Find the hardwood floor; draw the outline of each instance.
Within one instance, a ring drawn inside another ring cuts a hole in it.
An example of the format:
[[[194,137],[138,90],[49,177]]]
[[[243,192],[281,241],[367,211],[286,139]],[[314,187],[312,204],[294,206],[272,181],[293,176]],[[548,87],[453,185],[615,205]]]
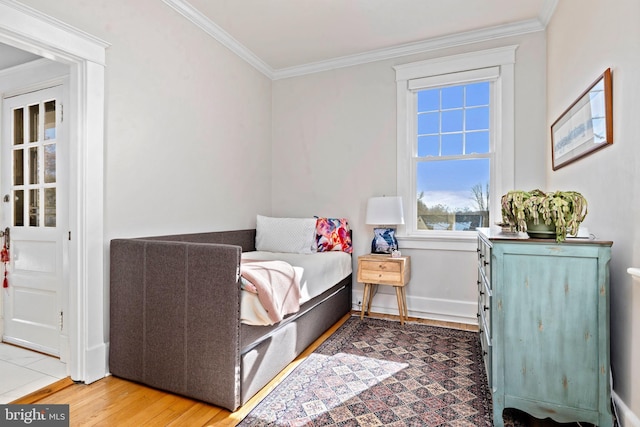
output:
[[[12,402],[24,404],[70,404],[70,426],[169,426],[192,427],[211,426],[235,426],[289,373],[345,322],[352,314],[348,314],[327,331],[245,405],[237,411],[233,412],[201,402],[151,388],[146,386],[110,376],[88,385],[75,383],[68,378],[58,381],[50,386]],[[408,321],[467,330],[478,330],[474,325],[456,324],[409,318]],[[531,426],[561,426],[556,423],[531,419]],[[379,315],[372,313],[371,317],[399,319],[397,315]]]
[[[327,331],[245,405],[235,412],[183,397],[158,390],[136,383],[110,376],[90,384],[76,384],[68,378],[15,401],[11,403],[69,404],[71,426],[190,426],[196,427],[207,426],[236,426],[251,410],[258,403],[289,373],[334,332],[341,325],[350,317],[349,313]]]

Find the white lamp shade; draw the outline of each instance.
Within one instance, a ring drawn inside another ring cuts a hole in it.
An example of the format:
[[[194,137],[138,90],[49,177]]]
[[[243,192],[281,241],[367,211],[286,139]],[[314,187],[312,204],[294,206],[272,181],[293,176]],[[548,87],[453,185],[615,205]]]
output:
[[[402,197],[373,197],[368,200],[366,215],[366,224],[373,225],[389,225],[404,224],[404,219],[402,201]]]

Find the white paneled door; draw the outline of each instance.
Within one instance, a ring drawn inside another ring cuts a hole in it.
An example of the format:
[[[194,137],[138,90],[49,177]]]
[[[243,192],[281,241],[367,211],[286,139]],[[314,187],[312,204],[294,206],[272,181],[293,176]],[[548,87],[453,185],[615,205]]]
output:
[[[4,322],[3,341],[16,344],[60,357],[64,360],[67,346],[64,317],[66,308],[65,266],[67,258],[68,223],[66,166],[67,150],[66,137],[62,124],[64,119],[62,102],[63,86],[59,85],[3,99],[1,164],[2,230],[10,232],[0,240],[9,253],[8,262],[0,264],[0,272],[7,270],[7,282],[3,284],[3,306]]]

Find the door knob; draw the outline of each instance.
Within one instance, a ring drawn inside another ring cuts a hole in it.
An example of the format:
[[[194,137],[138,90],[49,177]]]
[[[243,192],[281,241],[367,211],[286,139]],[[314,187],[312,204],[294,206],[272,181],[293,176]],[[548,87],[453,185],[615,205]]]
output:
[[[10,202],[10,198],[9,194],[6,194],[5,196],[4,194],[3,201],[6,203]]]

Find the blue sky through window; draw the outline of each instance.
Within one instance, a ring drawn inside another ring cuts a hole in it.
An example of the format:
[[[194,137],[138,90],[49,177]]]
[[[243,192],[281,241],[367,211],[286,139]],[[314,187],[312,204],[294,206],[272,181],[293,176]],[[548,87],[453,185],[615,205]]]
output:
[[[430,206],[441,204],[449,207],[451,211],[460,210],[474,210],[478,207],[472,192],[473,187],[480,184],[484,191],[489,182],[490,164],[489,158],[463,158],[471,154],[488,154],[490,149],[489,137],[490,109],[490,82],[475,83],[417,91],[417,155],[429,161],[418,162],[417,171],[417,191],[424,194],[423,202]],[[455,160],[446,156],[456,156]]]

